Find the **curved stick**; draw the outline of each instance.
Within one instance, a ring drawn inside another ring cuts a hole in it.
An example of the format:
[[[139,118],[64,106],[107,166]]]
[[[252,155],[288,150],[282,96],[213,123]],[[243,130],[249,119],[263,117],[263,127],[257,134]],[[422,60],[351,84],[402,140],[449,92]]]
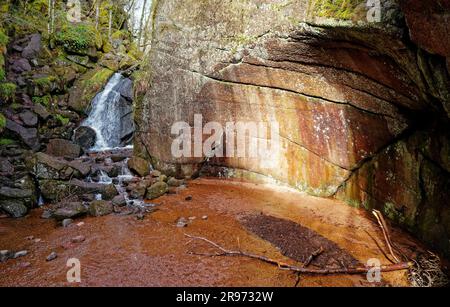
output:
[[[319,274],[323,275],[336,274],[357,274],[366,273],[375,267],[367,267],[369,266],[362,267],[327,269],[317,269],[307,268],[304,263],[302,266],[295,266],[263,256],[239,251],[229,250],[212,241],[202,237],[193,236],[188,234],[183,234],[187,237],[194,240],[201,240],[219,249],[223,253],[211,254],[200,254],[206,256],[241,256],[255,259],[278,266],[281,269],[308,274]],[[388,272],[408,269],[412,266],[412,262],[406,262],[402,263],[398,263],[390,265],[384,265],[379,267],[380,272]]]

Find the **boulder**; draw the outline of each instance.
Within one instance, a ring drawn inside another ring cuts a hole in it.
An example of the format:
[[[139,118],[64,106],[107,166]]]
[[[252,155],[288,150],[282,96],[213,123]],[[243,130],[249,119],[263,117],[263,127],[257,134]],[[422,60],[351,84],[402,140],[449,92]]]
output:
[[[127,188],[128,189],[130,198],[135,199],[143,198],[145,196],[147,189],[147,188],[149,185],[147,181],[141,181],[137,183],[129,185]]]
[[[66,58],[71,61],[82,66],[88,67],[91,68],[89,64],[89,58],[88,56],[72,55],[67,55]]]
[[[110,201],[98,200],[97,201],[93,201],[90,205],[89,210],[90,215],[95,216],[103,216],[111,214],[113,211],[113,206]]]
[[[53,139],[48,143],[46,153],[50,155],[61,157],[72,158],[76,158],[80,156],[82,152],[80,146],[69,141],[64,139]]]
[[[80,178],[84,178],[89,175],[89,174],[91,171],[91,167],[90,163],[84,162],[80,160],[74,160],[70,162],[69,161],[68,166],[75,170],[75,177]]]
[[[0,197],[3,198],[29,198],[33,196],[34,191],[30,189],[23,189],[13,188],[5,186],[0,187]]]
[[[85,194],[100,194],[102,197],[102,199],[109,200],[115,197],[118,193],[114,185],[112,184],[105,184],[84,182],[77,179],[73,179],[69,181],[43,179],[39,181],[42,194],[45,200],[52,201],[57,201],[71,195],[76,195],[80,197]]]
[[[125,195],[119,195],[115,196],[112,200],[112,204],[115,206],[123,207],[124,206],[127,204],[126,200],[124,196]]]
[[[164,182],[157,182],[147,189],[146,194],[146,199],[152,200],[161,196],[168,192],[169,189],[167,184]]]
[[[121,145],[124,146],[128,145],[132,139],[134,135],[135,129],[135,127],[133,119],[133,114],[131,110],[130,111],[130,112],[123,115],[120,122],[121,126],[120,135]]]
[[[124,98],[128,101],[131,102],[133,101],[133,84],[132,80],[128,78],[124,78],[115,90]]]
[[[97,67],[97,68],[90,70],[82,76],[75,81],[74,85],[70,88],[69,93],[69,97],[68,106],[73,110],[79,113],[87,113],[91,102],[98,92],[105,86],[109,79],[114,73],[112,70],[105,68]]]
[[[50,116],[51,115],[43,105],[39,104],[35,104],[33,108],[33,111],[43,120],[47,120]]]
[[[75,143],[82,147],[85,151],[89,149],[95,145],[96,139],[96,134],[95,130],[89,127],[85,126],[80,126],[75,130],[73,139]]]
[[[11,69],[15,72],[20,74],[21,73],[26,72],[31,70],[32,68],[28,60],[24,58],[20,58],[16,60],[11,64]]]
[[[29,111],[30,110],[26,110],[19,114],[19,116],[20,118],[25,125],[29,127],[34,127],[37,125],[38,121],[38,117],[37,117],[36,113]]]
[[[179,180],[173,177],[170,177],[167,182],[168,185],[172,187],[178,187],[184,184],[185,183],[184,180]]]
[[[62,160],[64,159],[57,158],[41,152],[38,152],[35,156],[36,161],[35,164],[35,174],[38,179],[60,179],[60,173],[68,166],[66,161]]]
[[[17,218],[22,217],[26,215],[28,211],[28,208],[21,199],[0,199],[0,209],[7,213],[8,214],[12,217]]]
[[[22,57],[23,57],[30,60],[35,58],[38,57],[41,51],[42,46],[41,39],[41,35],[39,34],[34,34],[32,35],[31,35],[28,43],[24,48],[22,52]]]
[[[150,169],[148,161],[144,159],[137,157],[133,157],[128,160],[127,164],[129,169],[133,172],[141,177],[145,177],[146,176],[150,173]]]
[[[38,139],[37,129],[33,128],[26,128],[8,119],[7,118],[5,128],[11,132],[16,135],[28,146],[33,150],[36,151],[40,148],[39,137]]]
[[[72,219],[83,216],[87,213],[87,210],[85,206],[80,202],[72,202],[68,203],[64,203],[60,205],[62,206],[56,210],[53,214],[53,217],[58,220]]]
[[[14,172],[14,167],[7,158],[0,158],[0,174],[3,176],[11,176]]]

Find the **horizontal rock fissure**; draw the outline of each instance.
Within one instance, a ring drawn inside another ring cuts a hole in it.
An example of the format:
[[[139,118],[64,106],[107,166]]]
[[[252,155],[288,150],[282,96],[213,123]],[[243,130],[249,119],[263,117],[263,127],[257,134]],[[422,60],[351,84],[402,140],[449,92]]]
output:
[[[359,111],[376,116],[393,118],[391,115],[376,113],[372,111],[359,107],[347,102],[341,102],[318,96],[311,95],[295,91],[278,87],[273,87],[269,86],[243,82],[236,82],[205,75],[199,72],[191,70],[181,69],[188,72],[199,75],[204,78],[206,78],[216,82],[220,82],[232,85],[242,85],[251,87],[262,88],[279,91],[286,92],[296,95],[313,99],[323,100],[324,101],[335,104],[344,105],[355,108]]]

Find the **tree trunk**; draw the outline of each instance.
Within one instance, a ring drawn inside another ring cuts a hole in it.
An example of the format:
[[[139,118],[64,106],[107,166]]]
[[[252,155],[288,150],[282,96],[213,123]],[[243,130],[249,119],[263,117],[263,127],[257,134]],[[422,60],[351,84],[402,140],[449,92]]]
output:
[[[144,25],[145,14],[145,10],[147,5],[147,0],[144,0],[144,1],[141,13],[140,20],[139,29],[138,42],[138,46],[142,47],[142,33]]]
[[[112,30],[112,18],[113,14],[112,13],[112,9],[110,9],[109,12],[109,19],[108,34],[109,41],[111,42]]]

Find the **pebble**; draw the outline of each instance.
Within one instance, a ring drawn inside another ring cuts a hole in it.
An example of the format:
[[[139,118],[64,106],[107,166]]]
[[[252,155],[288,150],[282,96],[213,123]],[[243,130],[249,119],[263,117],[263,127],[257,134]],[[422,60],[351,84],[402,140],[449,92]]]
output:
[[[37,243],[41,242],[42,240],[40,238],[36,238],[35,240],[34,238],[34,242]]]
[[[203,217],[202,215],[202,220],[207,220],[208,218],[207,214],[206,216],[205,214]]]
[[[186,197],[185,199],[186,201],[190,201],[194,198],[190,195]]]
[[[57,253],[55,252],[53,252],[47,256],[46,261],[51,261],[57,258]]]
[[[34,236],[30,235],[32,236],[28,236],[27,235],[26,240],[31,240],[29,241],[34,240]]]
[[[85,223],[84,222],[80,222],[76,224],[78,227],[82,227]]]
[[[62,226],[65,228],[69,226],[71,223],[72,225],[73,220],[71,219],[64,219],[62,222]]]
[[[192,221],[196,219],[196,217],[194,216],[192,216],[188,218],[191,222]]]
[[[52,216],[52,212],[48,210],[46,210],[42,213],[41,218],[44,219],[50,219]]]
[[[28,251],[24,250],[20,251],[19,251],[15,253],[13,257],[14,259],[25,256],[28,254]]]
[[[186,219],[183,217],[182,217],[178,219],[176,225],[179,228],[187,227],[188,224]]]
[[[20,267],[25,268],[31,266],[31,263],[29,262],[23,262],[19,264]]]
[[[74,243],[80,243],[84,242],[86,238],[84,236],[80,235],[78,236],[77,236],[71,239],[71,242]]]
[[[12,251],[8,250],[1,250],[0,253],[0,262],[3,262],[11,258],[13,258],[14,254]]]

